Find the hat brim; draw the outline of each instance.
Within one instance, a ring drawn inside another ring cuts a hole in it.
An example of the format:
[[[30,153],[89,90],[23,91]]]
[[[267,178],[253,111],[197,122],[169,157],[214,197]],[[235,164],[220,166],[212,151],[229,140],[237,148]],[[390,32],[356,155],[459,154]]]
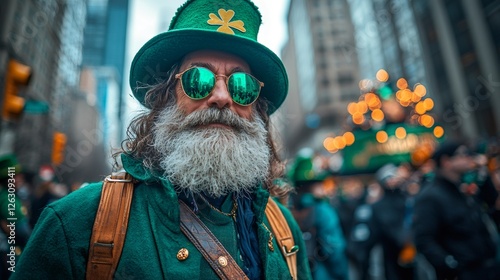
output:
[[[194,51],[206,49],[231,53],[245,60],[249,65],[254,76],[265,84],[259,97],[268,100],[269,106],[267,111],[269,115],[276,111],[284,101],[288,90],[288,78],[283,64],[276,54],[260,43],[246,38],[214,31],[180,29],[170,31],[157,35],[147,42],[139,51],[132,62],[129,82],[135,97],[141,104],[145,105],[144,100],[147,89],[143,85],[153,85],[166,78],[166,74],[173,64],[179,62],[185,55]]]

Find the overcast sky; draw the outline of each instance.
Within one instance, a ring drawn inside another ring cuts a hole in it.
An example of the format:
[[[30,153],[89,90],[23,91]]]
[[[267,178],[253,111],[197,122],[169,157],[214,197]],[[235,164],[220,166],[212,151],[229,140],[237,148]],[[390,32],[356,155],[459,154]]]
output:
[[[130,8],[127,44],[127,55],[125,63],[126,67],[124,81],[124,88],[128,91],[127,96],[131,95],[128,80],[129,67],[135,53],[150,39],[159,33],[166,30],[171,19],[177,9],[186,0],[169,0],[165,1],[149,0],[131,0]],[[252,0],[259,9],[262,15],[262,22],[258,37],[258,41],[266,46],[280,56],[281,49],[287,40],[286,16],[289,0]],[[138,103],[131,98],[127,98],[127,103],[130,111],[136,111]],[[127,125],[129,120],[125,120]]]

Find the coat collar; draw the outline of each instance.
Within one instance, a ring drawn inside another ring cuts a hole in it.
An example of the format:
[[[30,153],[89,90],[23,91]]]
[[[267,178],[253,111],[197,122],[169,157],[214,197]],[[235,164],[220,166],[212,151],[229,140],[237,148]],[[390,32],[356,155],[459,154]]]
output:
[[[169,180],[165,178],[162,178],[154,174],[148,169],[144,165],[141,160],[136,159],[127,154],[122,154],[121,158],[124,169],[134,178],[146,184],[151,189],[147,191],[149,203],[148,210],[155,212],[160,217],[168,217],[168,219],[159,219],[170,229],[174,231],[179,231],[179,206],[177,193]],[[254,193],[255,196],[252,203],[253,209],[257,222],[259,223],[263,222],[265,209],[269,195],[268,191],[264,189],[262,185],[259,185],[256,189]],[[167,222],[168,220],[172,222]]]

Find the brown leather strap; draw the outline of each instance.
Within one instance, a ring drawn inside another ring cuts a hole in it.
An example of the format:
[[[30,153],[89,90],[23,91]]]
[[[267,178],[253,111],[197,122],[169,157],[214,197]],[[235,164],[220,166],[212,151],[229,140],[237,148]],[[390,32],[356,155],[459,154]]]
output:
[[[201,253],[203,256],[221,279],[249,279],[232,257],[218,240],[190,208],[181,200],[179,200],[180,208],[180,226],[182,231]]]
[[[133,191],[133,184],[132,177],[126,173],[119,173],[108,177],[104,180],[99,207],[95,219],[89,250],[89,256],[87,266],[86,279],[112,279],[120,258],[125,239]]]
[[[275,201],[269,197],[265,212],[268,220],[270,224],[274,235],[276,239],[289,268],[290,273],[293,279],[297,279],[297,258],[296,253],[298,252],[299,248],[294,242],[293,236],[290,229],[288,224],[279,207]]]

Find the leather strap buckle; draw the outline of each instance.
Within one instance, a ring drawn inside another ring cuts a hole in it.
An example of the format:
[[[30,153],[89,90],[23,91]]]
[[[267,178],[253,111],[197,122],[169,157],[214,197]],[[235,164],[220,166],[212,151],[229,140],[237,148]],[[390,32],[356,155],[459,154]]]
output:
[[[107,247],[112,248],[114,247],[114,243],[102,243],[96,242],[95,241],[94,246]]]
[[[111,175],[108,175],[104,180],[108,182],[122,182],[126,183],[134,181],[131,179],[115,179],[111,178]]]
[[[286,257],[291,256],[295,254],[299,251],[299,246],[297,245],[292,246],[289,251],[288,249],[287,249],[285,245],[283,245],[282,248],[283,253]]]

